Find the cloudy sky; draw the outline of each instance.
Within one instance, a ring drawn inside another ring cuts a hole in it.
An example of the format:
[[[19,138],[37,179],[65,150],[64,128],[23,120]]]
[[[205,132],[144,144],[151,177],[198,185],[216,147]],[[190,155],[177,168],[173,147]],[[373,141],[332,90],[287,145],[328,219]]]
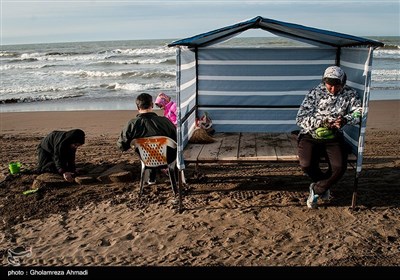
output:
[[[15,44],[61,42],[122,40],[153,39],[180,39],[219,28],[258,16],[359,36],[400,36],[400,0],[364,0],[360,1],[334,0],[326,1],[320,0],[303,1],[299,0],[285,1],[274,0],[254,1],[194,1],[190,0],[174,1],[152,1],[116,0],[100,1],[70,0],[23,0],[1,0],[1,45]],[[245,36],[266,36],[265,32],[246,32]]]

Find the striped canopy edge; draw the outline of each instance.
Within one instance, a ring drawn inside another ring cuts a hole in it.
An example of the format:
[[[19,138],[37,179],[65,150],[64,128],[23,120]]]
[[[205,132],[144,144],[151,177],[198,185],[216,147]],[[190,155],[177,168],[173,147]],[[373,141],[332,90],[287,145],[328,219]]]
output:
[[[377,41],[361,37],[310,27],[292,23],[284,22],[258,16],[257,17],[228,26],[200,34],[190,37],[175,41],[169,44],[168,47],[180,46],[195,47],[206,47],[226,40],[236,36],[249,29],[261,29],[269,32],[275,35],[299,41],[317,46],[346,47],[357,47],[355,46],[371,47],[375,48],[385,46],[382,42]]]

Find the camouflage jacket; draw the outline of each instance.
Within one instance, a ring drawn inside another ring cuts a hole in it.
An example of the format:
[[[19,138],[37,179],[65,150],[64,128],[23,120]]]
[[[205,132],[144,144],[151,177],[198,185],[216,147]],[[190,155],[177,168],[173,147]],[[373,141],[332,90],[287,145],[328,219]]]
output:
[[[301,129],[300,133],[305,134],[309,133],[313,136],[315,136],[315,130],[320,127],[322,127],[327,120],[330,121],[335,119],[340,115],[344,117],[349,125],[353,125],[358,124],[359,118],[351,116],[356,111],[361,112],[361,102],[355,90],[350,87],[346,86],[336,95],[330,94],[323,83],[320,83],[317,87],[311,90],[305,97],[297,114],[296,123]]]

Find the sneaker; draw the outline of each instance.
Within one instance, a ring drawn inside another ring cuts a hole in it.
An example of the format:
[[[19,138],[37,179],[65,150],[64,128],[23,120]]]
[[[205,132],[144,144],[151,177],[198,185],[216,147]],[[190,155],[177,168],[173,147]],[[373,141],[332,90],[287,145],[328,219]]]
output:
[[[147,185],[155,185],[156,184],[156,180],[152,181],[148,180],[147,183]]]
[[[326,191],[321,195],[320,196],[321,200],[324,202],[329,202],[331,198],[330,191],[329,189]]]
[[[310,190],[310,194],[307,200],[307,204],[308,208],[312,208],[313,209],[317,208],[317,202],[319,195],[314,193],[313,186],[314,188],[315,183],[312,183],[309,188]]]

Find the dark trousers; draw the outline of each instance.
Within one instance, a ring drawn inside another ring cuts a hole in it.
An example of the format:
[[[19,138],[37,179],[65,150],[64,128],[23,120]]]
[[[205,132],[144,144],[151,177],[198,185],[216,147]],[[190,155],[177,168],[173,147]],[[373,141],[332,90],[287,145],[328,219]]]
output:
[[[154,182],[156,181],[156,177],[158,172],[158,169],[154,168],[155,169],[150,169],[149,172],[150,172],[149,175],[149,181]]]
[[[48,172],[51,173],[57,173],[57,169],[53,160],[52,155],[43,149],[39,147],[37,148],[38,162],[37,171],[40,173]]]
[[[310,177],[313,182],[315,182],[314,190],[316,194],[322,194],[329,189],[342,178],[347,168],[348,150],[342,135],[338,135],[335,139],[325,140],[314,139],[309,135],[300,135],[298,143],[298,152],[301,169]],[[321,157],[325,157],[328,164],[328,169],[324,172],[321,168]]]

